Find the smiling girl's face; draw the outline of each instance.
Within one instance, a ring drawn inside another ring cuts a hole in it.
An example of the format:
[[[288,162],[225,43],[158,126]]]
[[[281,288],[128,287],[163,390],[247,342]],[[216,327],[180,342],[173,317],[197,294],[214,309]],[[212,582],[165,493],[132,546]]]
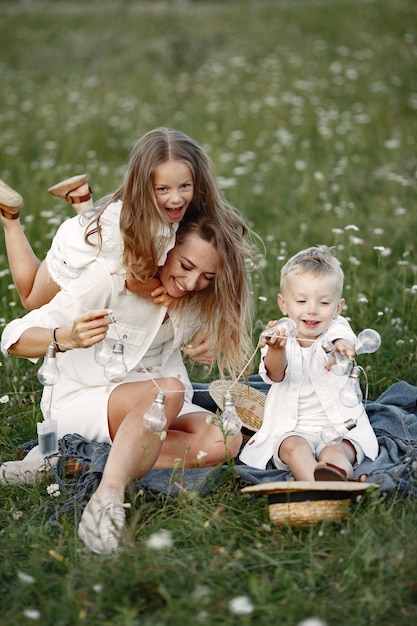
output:
[[[193,198],[194,192],[194,184],[191,169],[184,162],[173,160],[169,160],[156,168],[152,177],[152,183],[156,201],[160,210],[165,214],[170,223],[180,222],[183,218],[187,209]]]
[[[182,243],[175,246],[169,253],[165,265],[160,269],[159,276],[162,283],[170,296],[178,298],[182,297],[192,291],[200,291],[207,288],[214,281],[218,268],[218,253],[212,244],[206,241],[194,233],[189,233]]]

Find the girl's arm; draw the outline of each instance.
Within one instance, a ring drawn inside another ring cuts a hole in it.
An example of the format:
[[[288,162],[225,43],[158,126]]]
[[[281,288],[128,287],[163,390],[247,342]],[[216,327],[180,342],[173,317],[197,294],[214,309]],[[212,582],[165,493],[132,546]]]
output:
[[[140,282],[132,277],[128,272],[126,278],[126,286],[128,290],[135,294],[145,298],[152,299],[154,303],[163,306],[169,307],[173,306],[175,302],[175,298],[173,298],[167,294],[165,289],[158,277],[154,277],[150,278],[144,282]]]

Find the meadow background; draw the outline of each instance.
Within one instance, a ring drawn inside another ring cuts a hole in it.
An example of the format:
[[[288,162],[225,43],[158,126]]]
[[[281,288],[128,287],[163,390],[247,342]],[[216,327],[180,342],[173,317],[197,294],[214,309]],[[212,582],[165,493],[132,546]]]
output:
[[[140,134],[161,125],[177,128],[194,137],[208,152],[226,197],[243,212],[265,244],[252,277],[255,303],[254,344],[265,323],[277,316],[276,298],[280,267],[291,254],[313,244],[333,245],[345,272],[346,314],[357,332],[368,326],[380,332],[383,344],[377,353],[360,358],[368,373],[368,398],[373,399],[398,379],[416,384],[416,323],[417,47],[417,8],[414,0],[341,0],[113,1],[0,0],[0,176],[25,197],[22,221],[37,254],[42,258],[59,223],[71,214],[71,207],[47,194],[47,188],[64,177],[87,171],[96,199],[119,186],[130,149]],[[148,502],[139,494],[129,494],[134,505],[129,522],[135,547],[112,559],[86,554],[76,535],[78,511],[63,516],[51,527],[45,502],[58,507],[46,491],[47,481],[37,486],[0,487],[0,624],[104,624],[120,626],[194,624],[320,625],[411,625],[417,618],[416,501],[397,494],[386,498],[372,497],[353,509],[344,524],[297,529],[271,527],[265,499],[243,496],[232,474],[206,498],[188,492],[173,501]],[[40,391],[35,368],[25,360],[0,358],[0,462],[14,458],[19,444],[35,437]],[[2,242],[0,248],[0,326],[24,313],[12,283]],[[193,370],[193,376],[202,378],[205,372]]]

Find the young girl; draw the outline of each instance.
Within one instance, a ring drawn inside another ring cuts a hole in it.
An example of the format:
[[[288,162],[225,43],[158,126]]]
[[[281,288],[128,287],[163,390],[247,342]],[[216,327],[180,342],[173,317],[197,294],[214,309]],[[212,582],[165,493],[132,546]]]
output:
[[[158,278],[158,266],[163,265],[167,253],[173,246],[178,225],[187,210],[216,217],[224,226],[231,217],[244,234],[247,230],[246,223],[238,213],[224,198],[218,187],[208,158],[199,145],[184,133],[166,128],[157,128],[147,133],[138,140],[130,155],[123,184],[111,195],[102,199],[94,212],[87,175],[70,178],[50,188],[48,192],[72,202],[75,210],[82,215],[68,220],[59,228],[44,262],[40,263],[33,252],[20,223],[19,212],[23,205],[22,197],[0,180],[0,211],[5,233],[6,248],[13,280],[24,307],[29,311],[46,303],[96,258],[109,264],[110,271],[115,271],[123,265],[129,268],[126,280],[129,289],[140,295],[159,297],[158,303],[171,304],[172,300],[167,297]]]

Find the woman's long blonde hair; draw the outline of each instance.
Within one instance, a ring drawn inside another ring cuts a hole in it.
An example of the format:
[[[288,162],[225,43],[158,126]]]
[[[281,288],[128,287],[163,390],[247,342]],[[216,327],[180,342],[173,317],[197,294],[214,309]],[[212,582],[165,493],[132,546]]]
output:
[[[161,230],[169,225],[167,218],[157,205],[153,187],[153,175],[156,168],[170,160],[179,161],[186,164],[191,170],[194,184],[194,196],[187,210],[193,214],[203,214],[210,218],[215,216],[223,229],[229,228],[228,218],[231,214],[236,216],[237,212],[224,198],[218,187],[209,159],[201,147],[187,135],[179,131],[161,127],[150,131],[140,138],[131,151],[123,184],[110,196],[105,199],[105,203],[86,230],[86,242],[90,243],[89,238],[93,235],[97,235],[100,242],[100,215],[109,203],[121,200],[120,227],[124,243],[123,264],[135,279],[143,282],[157,273],[157,265],[164,243],[161,239]],[[246,223],[242,220],[242,229],[246,230]]]
[[[190,234],[194,234],[211,244],[216,249],[218,256],[218,268],[213,282],[205,289],[191,294],[179,300],[177,306],[183,307],[185,316],[187,306],[197,306],[201,323],[200,331],[209,338],[211,343],[217,350],[217,364],[220,375],[236,377],[244,371],[250,360],[253,350],[251,335],[253,316],[253,298],[251,293],[249,268],[250,262],[254,257],[254,249],[243,229],[244,222],[239,214],[231,213],[220,221],[216,216],[209,218],[201,214],[194,215],[188,212],[179,227],[176,238],[176,245],[183,243]]]

